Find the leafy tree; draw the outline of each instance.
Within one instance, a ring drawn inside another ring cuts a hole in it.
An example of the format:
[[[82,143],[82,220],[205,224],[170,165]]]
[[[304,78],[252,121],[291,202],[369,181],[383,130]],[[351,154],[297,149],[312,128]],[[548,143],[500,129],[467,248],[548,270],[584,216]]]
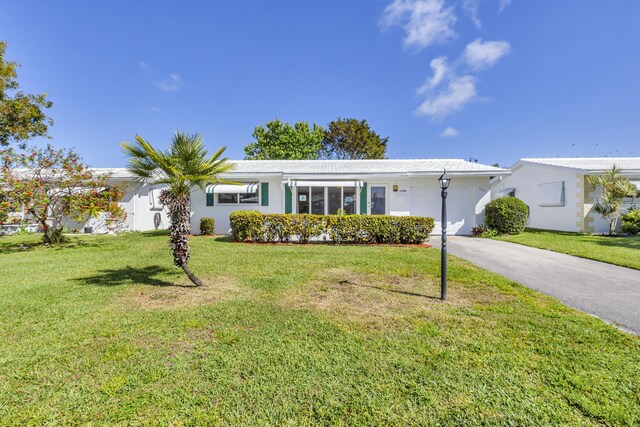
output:
[[[382,138],[370,128],[369,124],[364,120],[360,121],[354,118],[345,119],[339,118],[329,123],[328,128],[325,133],[323,144],[322,157],[328,159],[384,159],[386,156],[388,137]]]
[[[605,174],[588,176],[587,181],[596,191],[596,201],[593,207],[594,211],[602,216],[609,224],[609,235],[613,235],[619,218],[622,214],[622,207],[624,198],[635,193],[635,188],[628,179],[621,176],[621,170],[614,165]]]
[[[313,160],[319,157],[322,146],[322,141],[324,137],[324,131],[322,127],[315,124],[311,127],[307,122],[297,122],[293,127],[288,123],[284,123],[277,119],[266,123],[264,127],[258,125],[252,134],[256,141],[250,144],[245,147],[245,159],[258,160]]]
[[[116,203],[123,197],[123,187],[108,184],[109,174],[96,175],[72,150],[58,149],[47,144],[47,148],[32,148],[22,152],[12,148],[0,151],[2,166],[0,170],[0,187],[1,197],[0,210],[5,216],[7,212],[22,210],[38,223],[44,232],[43,241],[47,244],[58,244],[64,240],[63,235],[64,218],[71,218],[81,222],[102,212],[108,212],[113,218],[124,218],[124,210]]]
[[[52,119],[48,118],[44,111],[52,106],[52,102],[48,100],[46,94],[33,95],[24,93],[19,90],[19,85],[17,81],[17,70],[19,63],[5,60],[6,42],[0,41],[0,146],[7,146],[16,141],[21,148],[25,148],[26,141],[30,138],[40,136],[47,137],[48,127],[53,124]]]
[[[169,244],[173,255],[174,265],[182,269],[195,286],[202,286],[202,281],[193,274],[189,268],[190,249],[188,243],[188,236],[190,232],[190,195],[195,186],[204,191],[207,184],[226,182],[218,176],[232,169],[234,165],[221,156],[227,148],[225,146],[209,157],[199,134],[192,135],[184,132],[175,132],[169,148],[163,152],[136,135],[137,144],[124,142],[121,147],[129,157],[128,170],[142,182],[150,184],[164,184],[169,187],[161,195],[161,202],[168,207],[171,222]]]

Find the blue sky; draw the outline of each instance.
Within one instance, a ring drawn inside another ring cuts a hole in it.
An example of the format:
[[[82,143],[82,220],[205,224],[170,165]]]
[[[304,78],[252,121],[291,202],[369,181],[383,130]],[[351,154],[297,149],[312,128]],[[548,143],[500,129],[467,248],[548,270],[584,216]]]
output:
[[[56,122],[51,132],[55,146],[73,146],[92,166],[123,166],[125,162],[118,143],[133,139],[136,133],[163,147],[176,129],[201,133],[210,150],[226,144],[230,158],[241,158],[254,127],[277,117],[285,121],[305,120],[323,125],[339,116],[366,119],[379,134],[390,137],[388,156],[394,158],[477,158],[482,162],[509,165],[522,156],[640,156],[640,2],[629,0],[612,1],[554,0],[340,0],[306,1],[296,0],[219,2],[117,1],[44,1],[0,1],[0,39],[9,42],[8,57],[23,64],[18,74],[23,90],[48,93],[55,106],[49,111]]]

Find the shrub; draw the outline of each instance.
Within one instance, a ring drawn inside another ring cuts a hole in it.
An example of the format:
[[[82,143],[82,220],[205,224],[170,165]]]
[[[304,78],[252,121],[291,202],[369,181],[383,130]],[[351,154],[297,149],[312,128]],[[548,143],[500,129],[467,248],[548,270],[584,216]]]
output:
[[[215,220],[212,218],[207,217],[203,217],[200,221],[200,233],[203,235],[214,235],[215,225]]]
[[[495,229],[499,234],[518,234],[524,230],[529,214],[529,207],[521,200],[514,197],[502,197],[487,204],[485,208],[485,219],[487,227]]]
[[[256,210],[246,210],[244,211],[236,211],[231,213],[230,217],[231,233],[233,240],[238,241],[245,241],[248,239],[254,242],[264,239],[265,234],[264,219],[264,215]]]
[[[499,234],[497,230],[490,228],[486,225],[485,224],[481,224],[472,228],[471,233],[472,237],[487,238],[495,237]]]
[[[640,234],[640,209],[630,209],[627,213],[622,216],[622,223],[621,228],[623,232],[628,234],[635,235]]]
[[[352,244],[371,243],[392,244],[396,243],[409,244],[419,244],[427,240],[434,227],[434,219],[426,217],[413,217],[349,215],[270,214],[261,214],[256,211],[239,211],[231,214],[231,233],[234,240],[243,241],[290,242],[294,236],[301,243],[306,243],[313,239],[324,237],[338,244],[345,243]]]

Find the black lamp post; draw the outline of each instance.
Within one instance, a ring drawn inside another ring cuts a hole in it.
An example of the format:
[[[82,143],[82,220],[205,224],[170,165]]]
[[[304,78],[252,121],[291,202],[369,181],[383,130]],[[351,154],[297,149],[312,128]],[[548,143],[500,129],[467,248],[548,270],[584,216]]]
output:
[[[447,224],[447,215],[446,204],[447,192],[451,179],[446,173],[446,168],[440,177],[439,180],[441,191],[442,204],[441,227],[441,240],[442,244],[441,251],[441,299],[446,301],[447,297]]]

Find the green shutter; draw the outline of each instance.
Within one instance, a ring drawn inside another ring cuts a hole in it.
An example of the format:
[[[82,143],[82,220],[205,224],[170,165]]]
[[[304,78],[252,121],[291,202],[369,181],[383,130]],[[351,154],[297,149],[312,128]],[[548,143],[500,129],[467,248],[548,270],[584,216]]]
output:
[[[292,213],[292,191],[289,185],[285,184],[285,213],[289,214]]]
[[[361,189],[360,198],[360,214],[367,214],[367,183],[363,183],[363,185]]]
[[[265,182],[261,182],[261,206],[268,206],[269,204],[269,183]]]
[[[206,206],[214,206],[214,194],[212,193],[207,193],[206,196]]]

